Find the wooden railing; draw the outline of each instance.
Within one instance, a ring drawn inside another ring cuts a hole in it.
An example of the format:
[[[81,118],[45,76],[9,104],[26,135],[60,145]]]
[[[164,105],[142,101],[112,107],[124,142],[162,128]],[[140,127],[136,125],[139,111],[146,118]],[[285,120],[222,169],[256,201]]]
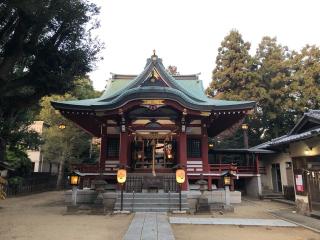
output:
[[[82,173],[99,173],[100,171],[100,169],[98,164],[72,164],[71,166],[72,170],[77,170],[81,172]],[[105,167],[106,168],[102,169],[104,173],[115,173],[118,169],[118,161],[111,161],[111,160],[105,162]]]
[[[240,173],[249,173],[247,174],[252,173],[257,173],[256,167],[254,166],[237,166],[237,172]]]
[[[228,164],[210,164],[210,171],[213,172],[218,172],[229,171],[233,168],[231,167],[236,165]]]
[[[256,166],[238,166],[234,164],[209,164],[210,168],[210,172],[219,173],[226,171],[231,171],[236,169],[236,172],[242,174],[256,174],[257,172]],[[72,164],[72,170],[77,170],[83,173],[98,173],[99,171],[99,167],[96,163],[95,165],[91,164]],[[201,173],[198,171],[196,171],[196,168],[188,167],[188,172],[194,172]],[[264,167],[259,167],[259,173],[261,174],[265,174],[265,171],[266,172]],[[103,171],[106,172],[116,172],[116,168],[112,168],[111,171]]]
[[[234,164],[210,164],[210,171],[212,172],[216,172],[220,173],[226,171],[236,171],[237,173],[248,174],[253,174],[257,173],[256,168],[255,166],[238,166]]]
[[[99,165],[97,164],[72,164],[71,166],[72,170],[77,170],[83,173],[98,173],[99,171]]]
[[[259,169],[259,173],[262,174],[266,174],[266,168],[264,166],[260,166]]]

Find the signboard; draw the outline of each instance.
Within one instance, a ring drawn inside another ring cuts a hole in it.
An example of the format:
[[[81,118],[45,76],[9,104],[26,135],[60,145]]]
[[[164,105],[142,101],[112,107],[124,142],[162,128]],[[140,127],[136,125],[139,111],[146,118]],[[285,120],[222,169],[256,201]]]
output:
[[[299,175],[295,175],[296,191],[299,192],[304,192],[304,188],[302,175],[300,173]]]

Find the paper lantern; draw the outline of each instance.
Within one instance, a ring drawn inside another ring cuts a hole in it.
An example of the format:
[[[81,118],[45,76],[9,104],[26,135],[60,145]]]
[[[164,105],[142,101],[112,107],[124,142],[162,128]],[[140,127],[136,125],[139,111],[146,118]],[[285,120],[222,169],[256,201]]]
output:
[[[125,183],[126,179],[127,171],[124,169],[119,169],[117,172],[117,179],[118,183],[122,184]]]
[[[177,169],[179,170],[176,170],[176,179],[177,183],[181,184],[185,182],[185,170],[181,169]]]

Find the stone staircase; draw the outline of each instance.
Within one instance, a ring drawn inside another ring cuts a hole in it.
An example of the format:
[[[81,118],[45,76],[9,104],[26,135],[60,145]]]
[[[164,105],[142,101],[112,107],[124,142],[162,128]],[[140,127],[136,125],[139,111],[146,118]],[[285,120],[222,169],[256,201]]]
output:
[[[272,200],[277,199],[284,199],[284,196],[282,192],[273,192],[270,190],[264,190],[262,193],[262,199],[268,199]]]
[[[179,193],[123,193],[123,210],[127,210],[133,212],[169,212],[175,210],[179,210]],[[182,206],[182,210],[189,210],[187,199],[187,194],[182,193]],[[115,205],[114,210],[120,210],[121,202],[121,195],[119,191],[116,201]]]

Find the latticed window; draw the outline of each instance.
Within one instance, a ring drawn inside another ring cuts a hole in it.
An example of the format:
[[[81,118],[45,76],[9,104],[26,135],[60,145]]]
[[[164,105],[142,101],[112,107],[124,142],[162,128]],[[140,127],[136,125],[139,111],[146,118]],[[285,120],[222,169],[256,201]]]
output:
[[[192,158],[196,158],[201,157],[201,143],[200,139],[188,139],[187,142],[187,157]]]
[[[118,158],[119,156],[119,147],[120,143],[119,142],[119,138],[108,138],[107,141],[107,157],[110,158]]]

